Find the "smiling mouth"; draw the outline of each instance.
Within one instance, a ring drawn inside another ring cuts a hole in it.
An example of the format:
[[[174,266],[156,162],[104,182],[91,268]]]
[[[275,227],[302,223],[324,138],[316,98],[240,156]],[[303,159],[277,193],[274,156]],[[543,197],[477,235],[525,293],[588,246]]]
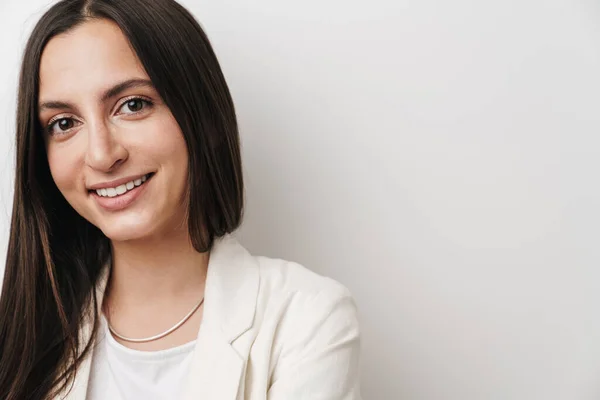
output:
[[[123,195],[132,190],[136,188],[145,184],[155,173],[149,173],[137,179],[115,187],[98,189],[89,191],[90,193],[94,193],[101,197],[107,197],[112,198],[117,197]]]

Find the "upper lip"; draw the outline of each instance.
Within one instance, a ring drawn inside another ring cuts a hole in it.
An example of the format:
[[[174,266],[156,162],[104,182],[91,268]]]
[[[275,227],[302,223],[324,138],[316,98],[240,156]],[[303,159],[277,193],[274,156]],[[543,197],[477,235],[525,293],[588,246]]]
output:
[[[88,190],[94,190],[106,188],[114,188],[118,186],[122,185],[135,180],[140,179],[145,176],[149,174],[142,174],[140,175],[134,175],[107,182],[98,183],[93,185],[88,186]]]

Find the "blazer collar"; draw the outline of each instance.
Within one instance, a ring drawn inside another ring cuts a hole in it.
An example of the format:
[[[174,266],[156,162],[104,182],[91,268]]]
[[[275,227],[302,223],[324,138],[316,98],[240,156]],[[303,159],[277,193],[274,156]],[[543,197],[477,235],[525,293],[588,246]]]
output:
[[[203,319],[199,332],[193,361],[190,368],[184,398],[195,398],[199,395],[226,400],[235,400],[243,370],[246,364],[249,348],[233,348],[234,341],[250,328],[254,321],[259,285],[259,267],[257,261],[231,234],[216,239],[210,252],[205,289],[205,295]],[[58,397],[67,400],[85,400],[93,355],[91,351],[78,370],[73,388],[66,397]],[[97,294],[98,306],[101,306],[104,292],[109,276],[109,268],[105,267],[98,281]],[[82,327],[82,336],[86,343],[91,334],[91,320]]]
[[[216,240],[210,254],[205,290],[204,319],[202,326],[214,323],[219,326],[223,335],[227,342],[231,343],[252,326],[255,314],[259,285],[259,270],[258,263],[238,241],[229,234]]]

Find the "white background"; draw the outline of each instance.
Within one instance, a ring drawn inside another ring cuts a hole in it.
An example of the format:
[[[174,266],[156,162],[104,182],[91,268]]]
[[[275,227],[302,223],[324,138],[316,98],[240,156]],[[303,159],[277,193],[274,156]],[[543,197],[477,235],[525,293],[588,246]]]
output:
[[[248,205],[242,240],[253,252],[294,260],[344,283],[353,291],[360,309],[363,335],[363,396],[371,400],[600,399],[600,256],[599,169],[600,91],[600,5],[594,1],[572,0],[414,0],[309,0],[300,1],[184,0],[206,29],[220,59],[236,103],[242,134]],[[1,0],[0,15],[0,250],[5,251],[11,203],[16,73],[23,43],[46,1]]]

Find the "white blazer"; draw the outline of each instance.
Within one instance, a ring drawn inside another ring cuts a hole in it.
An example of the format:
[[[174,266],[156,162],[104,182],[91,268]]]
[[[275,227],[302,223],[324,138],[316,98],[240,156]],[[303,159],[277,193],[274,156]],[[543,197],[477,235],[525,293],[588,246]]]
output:
[[[298,264],[277,259],[253,256],[231,236],[231,234],[215,241],[209,260],[205,293],[204,313],[182,400],[360,400],[359,377],[359,354],[360,340],[356,306],[348,290],[336,281],[316,274]],[[93,354],[91,351],[77,373],[72,391],[57,398],[71,400],[85,400]],[[97,292],[100,305],[106,281],[103,277],[98,285]],[[82,330],[84,337],[90,333],[91,324],[86,324]]]

